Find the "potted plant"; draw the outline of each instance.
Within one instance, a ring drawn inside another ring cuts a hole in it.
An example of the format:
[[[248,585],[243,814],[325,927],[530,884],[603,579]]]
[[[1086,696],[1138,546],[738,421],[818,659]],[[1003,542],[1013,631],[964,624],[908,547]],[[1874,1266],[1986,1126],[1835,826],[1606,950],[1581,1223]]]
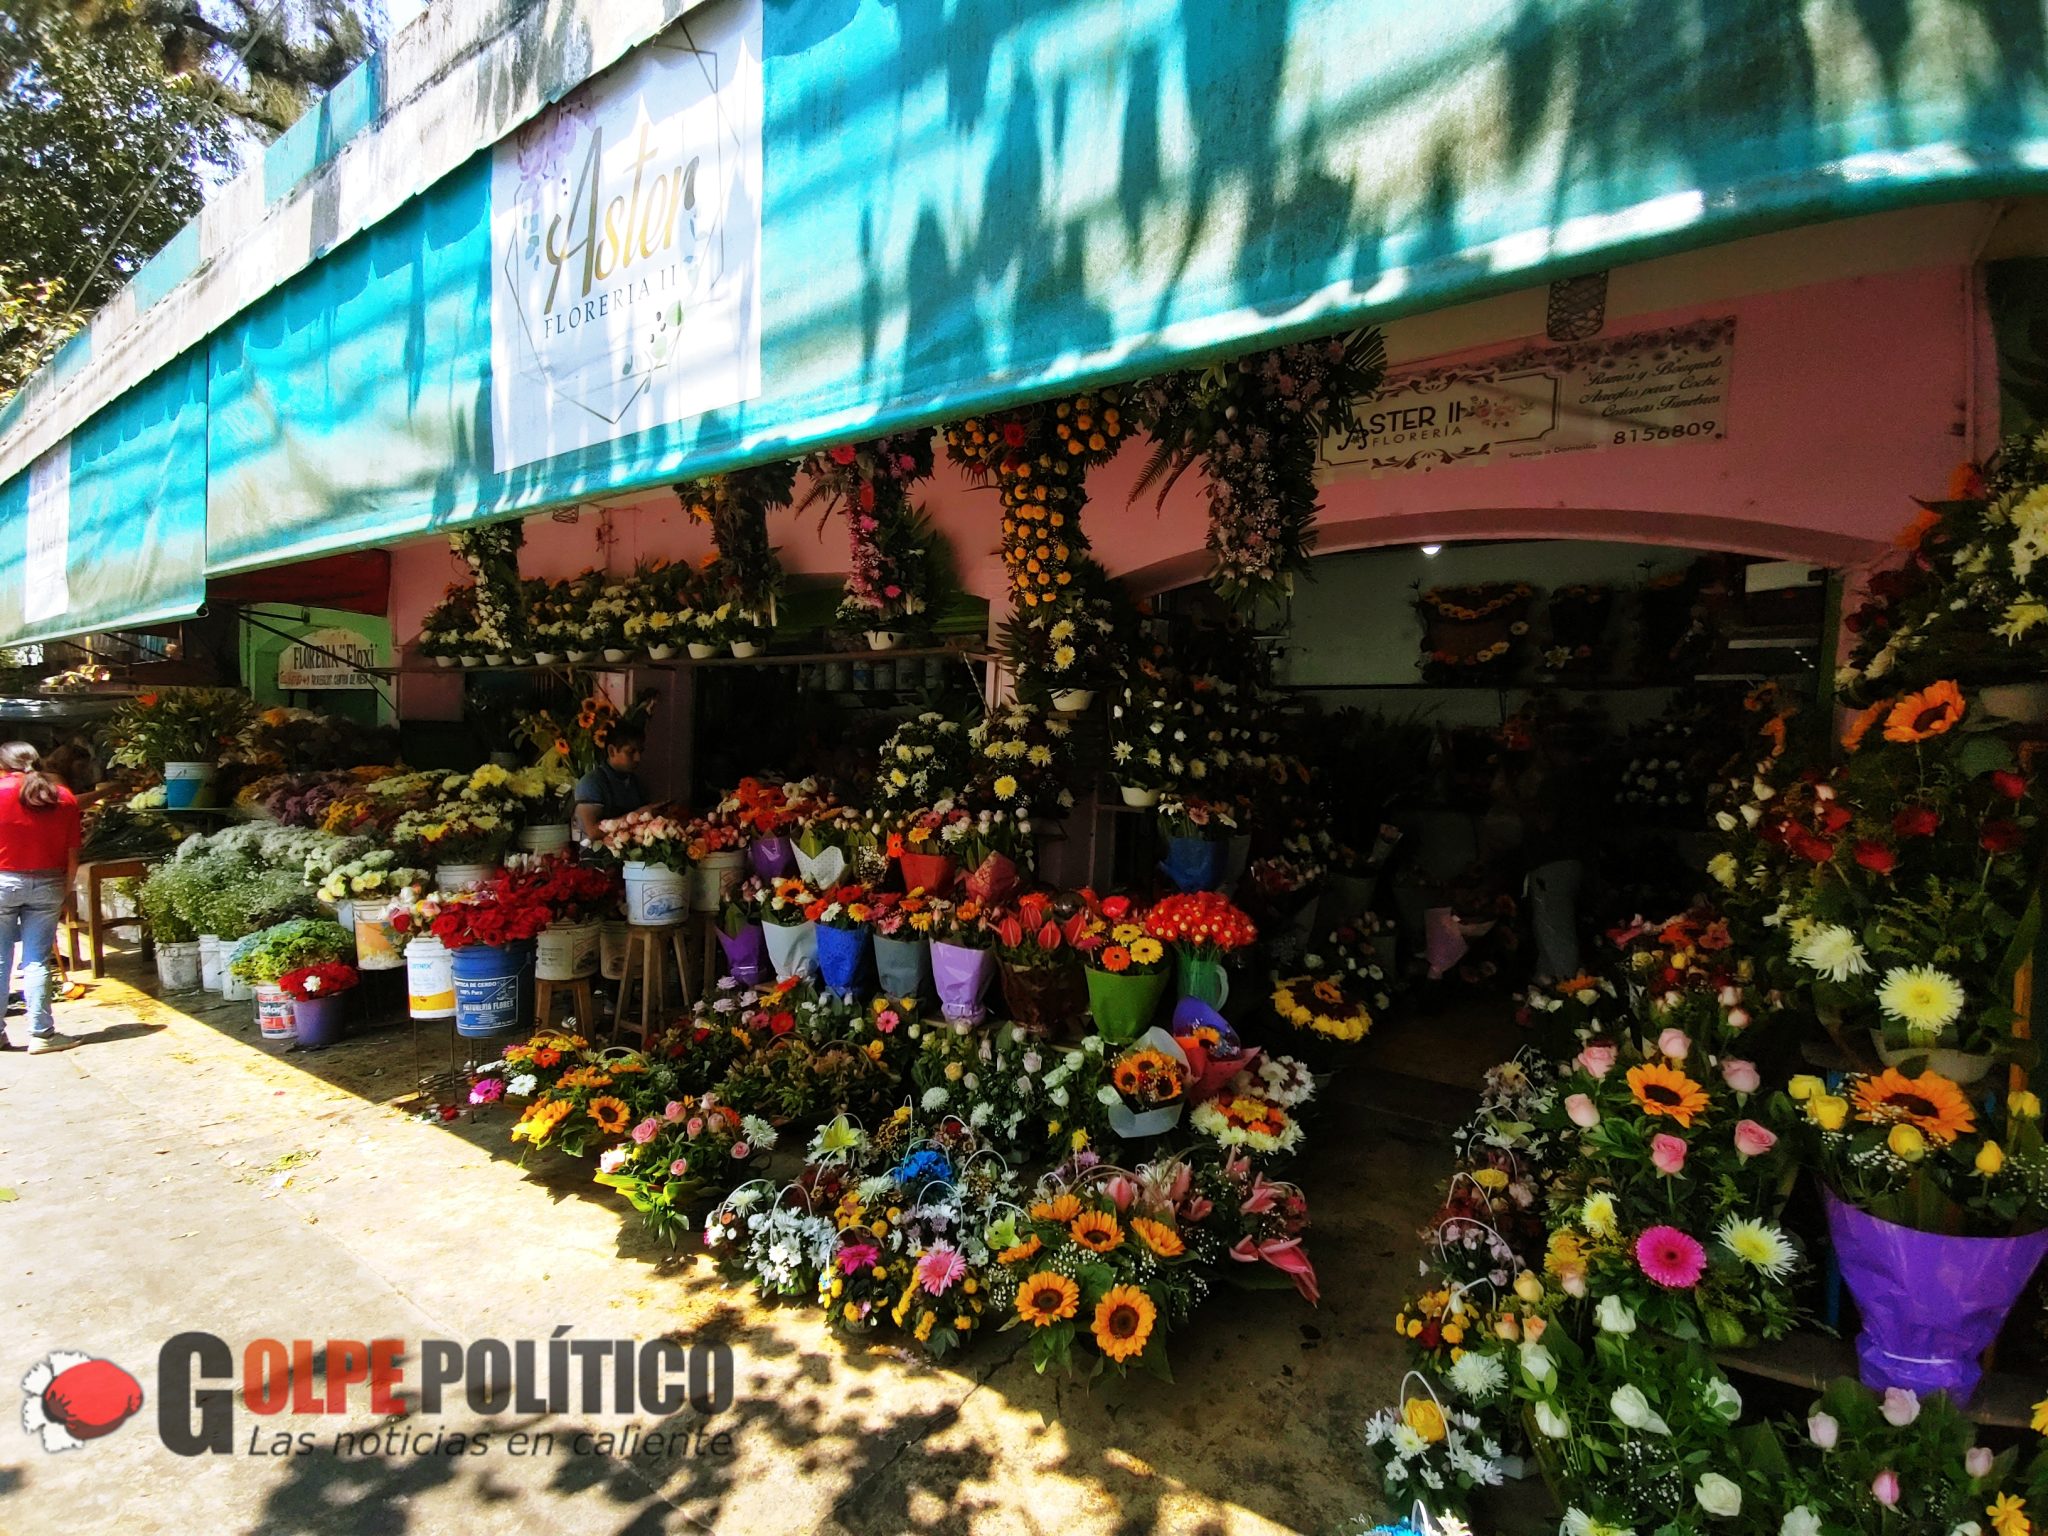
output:
[[[278,978],[277,986],[291,999],[297,1048],[320,1049],[337,1042],[345,1032],[346,994],[358,984],[358,970],[342,961],[321,961],[287,971]]]
[[[857,883],[839,885],[821,894],[806,908],[805,917],[816,926],[815,944],[820,980],[825,987],[843,998],[852,998],[870,970],[871,938],[869,924],[873,911],[866,888]]]
[[[1087,1012],[1087,991],[1076,941],[1090,930],[1092,915],[1079,897],[1034,892],[1025,894],[993,915],[988,923],[995,933],[1003,999],[1013,1022],[1032,1033],[1057,1039]]]
[[[763,940],[778,980],[815,975],[818,969],[816,926],[807,913],[817,898],[801,881],[788,878],[760,879],[756,885],[756,911],[762,924]]]
[[[1099,919],[1078,941],[1084,955],[1084,970],[1090,1011],[1098,1033],[1106,1040],[1121,1045],[1140,1037],[1150,1025],[1166,989],[1169,958],[1165,944],[1148,933],[1129,898],[1119,895],[1103,899],[1093,907]]]
[[[1171,734],[1177,717],[1173,700],[1158,683],[1134,683],[1125,686],[1119,699],[1111,705],[1110,746],[1111,771],[1126,807],[1145,808],[1157,806],[1162,792],[1175,786],[1185,774],[1186,758],[1172,750]],[[1171,757],[1179,768],[1168,766]]]
[[[880,989],[891,998],[915,998],[923,995],[931,976],[930,936],[936,917],[934,900],[916,890],[904,893],[876,893],[872,898],[873,950]]]
[[[389,829],[389,846],[411,866],[434,868],[436,884],[447,891],[471,888],[490,878],[512,834],[512,828],[498,811],[446,800],[427,809],[403,811]]]
[[[389,970],[403,968],[403,941],[386,917],[391,900],[407,888],[426,883],[431,872],[399,863],[397,854],[389,849],[377,849],[333,867],[316,892],[320,900],[336,905],[346,901],[353,905],[357,969],[362,970]]]
[[[689,822],[687,854],[691,862],[689,896],[692,909],[699,912],[719,912],[745,876],[747,840],[743,831],[729,820],[714,813]]]
[[[763,890],[759,884],[751,882],[726,894],[715,931],[730,976],[741,985],[752,986],[766,983],[770,971],[763,928],[758,912]]]
[[[1158,869],[1182,892],[1217,888],[1223,880],[1228,850],[1224,838],[1238,831],[1234,814],[1220,803],[1189,795],[1177,795],[1161,799],[1159,810],[1161,828],[1166,841],[1166,854]]]
[[[1850,1075],[1833,1092],[1817,1077],[1794,1077],[1780,1110],[1793,1111],[1825,1186],[1826,1212],[1834,1253],[1864,1321],[1857,1345],[1861,1377],[1868,1387],[1947,1392],[1966,1403],[1981,1378],[1981,1360],[2048,1249],[2048,1150],[2042,1139],[2040,1099],[2028,1091],[2011,1095],[2000,1125],[1955,1082],[1927,1069],[1912,1077],[1889,1067],[1880,1073]]]
[[[529,1023],[535,940],[555,917],[536,884],[511,871],[500,871],[478,886],[444,897],[428,930],[449,952],[455,996],[456,1033],[466,1037],[487,1038],[514,1031]]]
[[[165,992],[192,992],[202,988],[201,954],[197,928],[185,912],[191,897],[191,872],[171,859],[155,866],[136,888],[137,906],[156,947],[156,963],[159,985]]]
[[[1258,933],[1248,916],[1226,897],[1213,891],[1181,892],[1161,899],[1145,914],[1144,925],[1150,935],[1174,946],[1180,997],[1195,997],[1218,1009],[1224,1008],[1230,993],[1224,957],[1251,946]]]
[[[879,809],[902,813],[928,807],[951,809],[967,779],[968,749],[967,732],[959,722],[934,711],[925,711],[899,725],[879,750],[874,779],[874,800]]]
[[[957,1023],[979,1023],[986,1015],[985,996],[996,971],[992,935],[983,923],[983,906],[971,896],[956,901],[933,900],[934,922],[930,956],[934,981],[944,1018]]]
[[[930,807],[915,811],[888,840],[888,847],[900,866],[905,889],[937,898],[949,895],[956,879],[959,857],[972,821],[971,814],[947,798]]]
[[[255,987],[258,1027],[266,1044],[289,1045],[296,1041],[296,1029],[292,1000],[277,984],[284,974],[304,967],[343,959],[352,952],[353,937],[331,920],[301,918],[270,926],[237,942],[228,961],[235,976]]]
[[[155,769],[164,775],[167,808],[184,809],[200,804],[214,777],[221,754],[253,716],[254,708],[247,696],[230,689],[176,688],[141,694],[123,703],[108,724],[109,758],[115,765]]]
[[[597,848],[622,864],[628,923],[639,926],[665,926],[680,922],[690,909],[688,878],[692,840],[691,826],[662,807],[650,807],[598,823]]]

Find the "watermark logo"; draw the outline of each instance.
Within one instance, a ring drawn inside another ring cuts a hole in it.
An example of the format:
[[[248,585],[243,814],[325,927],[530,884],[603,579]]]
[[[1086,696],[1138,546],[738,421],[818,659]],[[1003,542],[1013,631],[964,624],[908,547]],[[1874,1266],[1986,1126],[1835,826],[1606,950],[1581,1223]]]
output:
[[[23,1377],[23,1429],[40,1439],[45,1450],[54,1453],[78,1449],[86,1442],[112,1433],[142,1408],[144,1397],[140,1383],[126,1370],[112,1362],[74,1351],[55,1351],[33,1366]]]

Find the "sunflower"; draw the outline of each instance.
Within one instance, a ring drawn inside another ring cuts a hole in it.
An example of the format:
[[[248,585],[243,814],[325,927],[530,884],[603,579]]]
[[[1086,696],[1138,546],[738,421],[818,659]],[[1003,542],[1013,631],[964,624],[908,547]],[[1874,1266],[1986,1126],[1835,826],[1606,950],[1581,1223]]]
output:
[[[1087,1211],[1075,1218],[1069,1225],[1069,1235],[1076,1244],[1098,1254],[1108,1253],[1121,1246],[1125,1236],[1121,1225],[1112,1213],[1101,1211]]]
[[[1164,1258],[1176,1257],[1184,1253],[1184,1243],[1176,1231],[1165,1223],[1146,1217],[1134,1217],[1130,1224],[1132,1231],[1154,1255]]]
[[[1706,1111],[1709,1101],[1700,1085],[1676,1068],[1660,1063],[1635,1066],[1629,1069],[1626,1080],[1642,1113],[1651,1116],[1669,1116],[1682,1128],[1690,1128],[1694,1117]]]
[[[1061,1223],[1071,1222],[1080,1212],[1082,1208],[1078,1196],[1064,1192],[1048,1202],[1039,1202],[1032,1207],[1030,1214],[1034,1220],[1049,1221]]]
[[[1956,1083],[1930,1070],[1910,1079],[1893,1067],[1860,1081],[1853,1090],[1856,1118],[1872,1124],[1910,1124],[1929,1139],[1943,1146],[1975,1128],[1974,1112]]]
[[[606,1134],[617,1134],[625,1129],[632,1113],[630,1108],[623,1100],[607,1095],[592,1099],[586,1107],[587,1114]]]
[[[1334,1005],[1341,1003],[1343,999],[1342,987],[1336,982],[1326,978],[1315,982],[1312,988],[1313,995],[1321,1001]]]
[[[1043,1247],[1042,1241],[1037,1235],[1033,1234],[1021,1242],[1000,1252],[997,1257],[999,1263],[1007,1266],[1024,1262],[1035,1256]]]
[[[1031,1275],[1018,1290],[1015,1305],[1019,1317],[1037,1327],[1045,1327],[1076,1316],[1079,1303],[1079,1287],[1072,1278],[1050,1271],[1041,1271]]]
[[[1156,1307],[1144,1290],[1134,1285],[1118,1285],[1106,1292],[1096,1307],[1092,1328],[1095,1342],[1105,1356],[1119,1362],[1143,1353],[1156,1320]]]
[[[1886,715],[1883,734],[1886,740],[1901,743],[1917,743],[1947,732],[1961,720],[1967,705],[1954,680],[1942,680],[1900,699]]]

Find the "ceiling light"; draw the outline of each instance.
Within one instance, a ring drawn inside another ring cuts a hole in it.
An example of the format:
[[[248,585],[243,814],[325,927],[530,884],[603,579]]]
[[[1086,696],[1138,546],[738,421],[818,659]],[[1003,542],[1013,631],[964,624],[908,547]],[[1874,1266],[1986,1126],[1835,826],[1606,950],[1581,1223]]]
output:
[[[1425,557],[1434,557],[1441,552],[1442,544],[1422,544],[1419,549]]]

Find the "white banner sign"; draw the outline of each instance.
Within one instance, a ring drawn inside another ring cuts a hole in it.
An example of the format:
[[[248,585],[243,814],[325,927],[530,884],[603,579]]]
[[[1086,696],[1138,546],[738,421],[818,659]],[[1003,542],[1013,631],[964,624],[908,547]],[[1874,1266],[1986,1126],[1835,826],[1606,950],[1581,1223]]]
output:
[[[1724,438],[1735,318],[1723,316],[1682,327],[1561,346],[1534,347],[1516,354],[1391,376],[1372,400],[1359,404],[1356,432],[1324,442],[1324,464],[1333,475],[1377,475],[1638,444]]]
[[[734,404],[759,393],[759,263],[761,203],[761,0],[720,0],[646,45],[496,146],[492,169],[492,387],[494,464],[501,471]]]
[[[378,678],[366,669],[381,665],[378,645],[355,631],[339,627],[313,630],[279,653],[277,686],[284,691],[350,689],[365,689],[377,686]]]
[[[68,549],[71,506],[70,443],[68,437],[31,463],[29,472],[22,612],[23,622],[34,623],[60,618],[69,610]]]

